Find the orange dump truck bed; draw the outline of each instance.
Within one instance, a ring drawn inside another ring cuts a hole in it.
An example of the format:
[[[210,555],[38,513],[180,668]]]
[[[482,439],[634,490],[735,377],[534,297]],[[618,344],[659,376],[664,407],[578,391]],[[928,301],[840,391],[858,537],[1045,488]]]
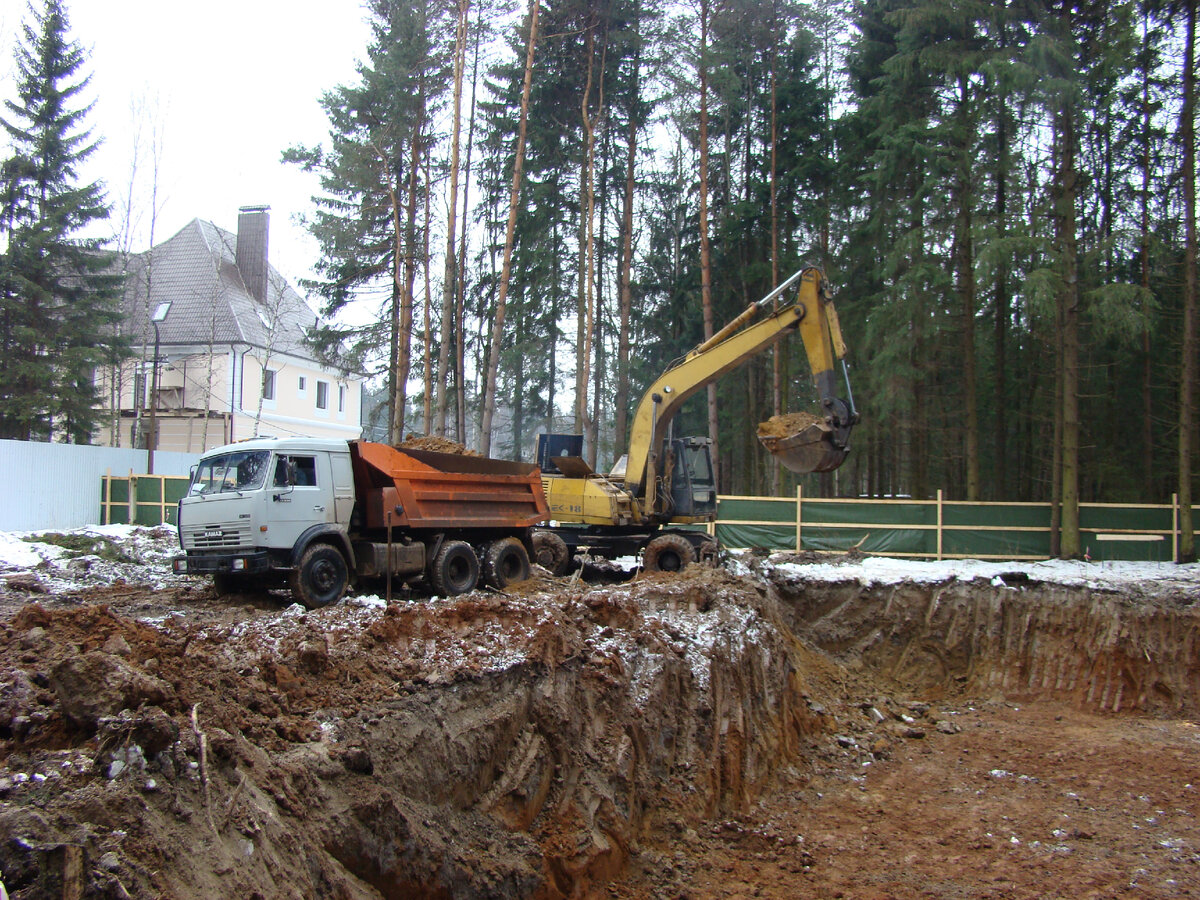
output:
[[[528,527],[550,518],[537,465],[414,449],[398,449],[382,443],[351,441],[350,448],[356,492],[364,514],[366,528],[400,527],[439,529]]]

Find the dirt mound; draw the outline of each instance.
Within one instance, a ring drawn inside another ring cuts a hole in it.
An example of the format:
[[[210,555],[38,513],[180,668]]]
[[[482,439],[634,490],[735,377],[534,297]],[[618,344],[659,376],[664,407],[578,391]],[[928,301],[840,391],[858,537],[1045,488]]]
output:
[[[801,411],[772,417],[757,426],[757,434],[761,437],[788,437],[799,433],[812,425],[824,421],[821,417],[810,413]]]
[[[295,606],[242,621],[184,615],[139,623],[98,605],[63,611],[27,606],[0,631],[0,832],[0,867],[14,897],[93,892],[135,896],[278,895],[281,884],[299,896],[572,896],[621,872],[640,837],[667,817],[695,820],[746,807],[825,725],[803,697],[806,652],[779,631],[771,605],[754,583],[703,566],[679,576],[647,575],[632,584],[595,588],[563,581],[543,592],[526,583],[518,595],[472,593],[455,599],[388,606],[369,600],[308,613]]]
[[[443,437],[428,435],[409,434],[404,441],[397,445],[399,449],[413,449],[470,456],[481,456],[478,452],[470,450],[460,443]]]

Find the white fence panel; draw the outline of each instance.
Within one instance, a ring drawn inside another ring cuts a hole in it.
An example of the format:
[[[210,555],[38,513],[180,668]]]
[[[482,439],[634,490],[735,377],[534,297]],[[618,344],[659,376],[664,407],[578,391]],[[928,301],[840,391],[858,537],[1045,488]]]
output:
[[[146,474],[147,451],[80,445],[0,440],[0,531],[64,529],[99,523],[100,519],[101,477],[110,471],[113,475]],[[155,474],[186,476],[199,458],[198,454],[156,451],[154,458]]]

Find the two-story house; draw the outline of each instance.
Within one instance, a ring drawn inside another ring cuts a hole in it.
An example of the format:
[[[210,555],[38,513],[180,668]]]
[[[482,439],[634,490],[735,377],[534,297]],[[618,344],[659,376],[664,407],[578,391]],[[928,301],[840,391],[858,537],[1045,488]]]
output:
[[[361,376],[323,366],[303,341],[318,319],[305,301],[268,262],[269,207],[242,207],[236,235],[196,218],[170,239],[128,259],[122,329],[132,340],[135,358],[97,374],[109,409],[97,441],[110,446],[146,447],[152,427],[158,434],[158,450],[200,453],[215,446],[252,437],[300,435],[352,439],[360,435]]]

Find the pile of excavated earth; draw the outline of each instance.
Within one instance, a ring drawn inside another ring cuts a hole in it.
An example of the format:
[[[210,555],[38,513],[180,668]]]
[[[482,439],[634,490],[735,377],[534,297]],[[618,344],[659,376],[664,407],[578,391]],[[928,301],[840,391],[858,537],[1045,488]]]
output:
[[[742,554],[672,575],[589,565],[559,579],[542,573],[503,592],[479,591],[453,598],[356,594],[328,608],[307,612],[282,592],[217,597],[205,581],[170,574],[171,529],[104,529],[60,535],[0,535],[0,879],[10,897],[265,898],[1183,897],[1200,895],[1200,574],[1192,567],[996,566],[952,569],[850,557]]]

